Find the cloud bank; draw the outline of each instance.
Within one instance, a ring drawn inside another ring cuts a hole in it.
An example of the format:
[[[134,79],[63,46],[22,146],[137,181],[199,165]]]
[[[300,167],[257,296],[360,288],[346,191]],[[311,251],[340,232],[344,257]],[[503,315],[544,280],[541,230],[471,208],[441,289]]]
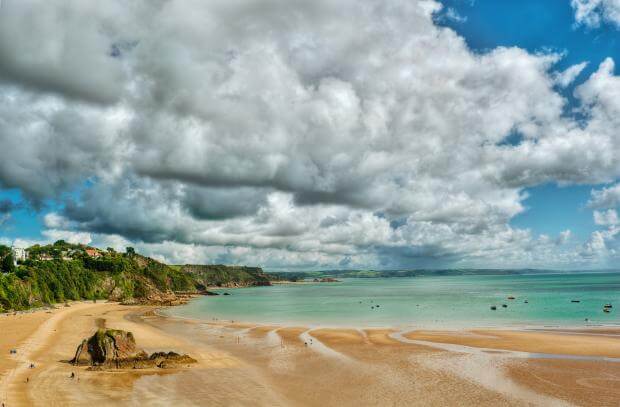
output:
[[[480,54],[472,51],[454,31],[437,25],[434,18],[442,7],[435,1],[223,1],[134,1],[130,6],[115,0],[93,4],[76,0],[63,3],[30,0],[3,4],[0,20],[0,187],[19,189],[34,208],[49,200],[61,203],[61,208],[46,217],[46,237],[88,240],[107,245],[138,244],[144,251],[171,262],[207,261],[260,264],[272,268],[464,266],[571,266],[599,260],[600,239],[577,245],[566,231],[559,236],[539,236],[511,226],[509,221],[524,210],[525,188],[551,182],[565,185],[613,182],[620,174],[620,81],[609,58],[575,92],[580,120],[565,113],[568,101],[559,92],[579,75],[585,63],[559,73],[554,67],[562,55],[502,47]],[[572,2],[582,16],[586,1]],[[610,216],[598,215],[607,227]],[[507,142],[516,134],[518,143]]]

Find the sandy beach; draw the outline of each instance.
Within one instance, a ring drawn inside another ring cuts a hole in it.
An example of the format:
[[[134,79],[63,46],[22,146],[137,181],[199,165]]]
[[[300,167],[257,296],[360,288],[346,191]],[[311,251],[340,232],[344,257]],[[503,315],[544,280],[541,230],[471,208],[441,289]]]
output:
[[[5,406],[49,405],[187,405],[264,406],[457,405],[495,406],[500,405],[592,405],[617,406],[620,399],[620,331],[614,328],[571,331],[535,331],[495,330],[399,332],[391,329],[340,329],[216,322],[210,323],[159,316],[153,307],[100,303],[78,302],[52,310],[0,316],[0,397]],[[76,368],[67,363],[80,341],[102,326],[132,331],[139,346],[149,352],[168,350],[189,354],[199,361],[194,367],[171,370],[87,371],[85,367]]]

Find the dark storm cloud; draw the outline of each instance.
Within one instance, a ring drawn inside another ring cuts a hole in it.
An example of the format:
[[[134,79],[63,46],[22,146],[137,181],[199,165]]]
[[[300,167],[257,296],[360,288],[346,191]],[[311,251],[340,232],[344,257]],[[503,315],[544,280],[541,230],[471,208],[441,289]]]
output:
[[[17,206],[13,201],[6,199],[2,200],[0,200],[0,215],[6,214],[10,213],[18,208],[18,204]]]
[[[105,53],[110,47],[109,38],[104,33],[106,27],[119,11],[111,3],[109,8],[94,5],[82,6],[72,1],[61,4],[52,4],[48,2],[26,0],[17,2],[9,1],[3,2],[0,12],[0,81],[19,84],[33,90],[55,93],[76,99],[108,104],[116,102],[121,95],[123,80],[122,67]]]
[[[227,219],[242,216],[254,215],[258,211],[260,207],[266,204],[267,191],[253,188],[224,189],[220,188],[204,188],[188,187],[185,191],[182,201],[185,208],[190,212],[192,216],[198,219],[215,220]]]

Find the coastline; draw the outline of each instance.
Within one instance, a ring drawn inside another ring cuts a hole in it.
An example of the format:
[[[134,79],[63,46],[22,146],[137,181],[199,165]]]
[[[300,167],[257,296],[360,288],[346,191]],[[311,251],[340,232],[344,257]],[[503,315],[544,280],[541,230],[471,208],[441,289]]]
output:
[[[0,316],[0,329],[6,333],[0,340],[0,396],[7,406],[24,405],[145,404],[220,405],[375,405],[385,403],[416,405],[582,405],[586,404],[613,405],[620,397],[620,362],[597,359],[579,359],[583,355],[620,357],[620,328],[536,331],[502,330],[417,331],[404,332],[391,328],[339,328],[267,325],[243,322],[199,321],[161,315],[161,307],[79,302],[55,310]],[[150,352],[167,349],[189,354],[199,360],[195,367],[164,372],[140,371],[90,372],[63,362],[71,357],[80,340],[102,325],[134,332],[138,346]],[[562,357],[540,356],[559,344]],[[73,371],[78,373],[78,381],[68,378]],[[17,355],[7,354],[12,347],[17,349]]]

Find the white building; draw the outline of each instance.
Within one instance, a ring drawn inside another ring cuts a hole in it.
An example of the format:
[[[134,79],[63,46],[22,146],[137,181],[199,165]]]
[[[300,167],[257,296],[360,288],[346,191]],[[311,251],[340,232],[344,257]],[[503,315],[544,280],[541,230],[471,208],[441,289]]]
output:
[[[25,261],[27,257],[26,250],[27,249],[16,247],[11,247],[15,266],[17,266],[17,262],[20,261]]]

